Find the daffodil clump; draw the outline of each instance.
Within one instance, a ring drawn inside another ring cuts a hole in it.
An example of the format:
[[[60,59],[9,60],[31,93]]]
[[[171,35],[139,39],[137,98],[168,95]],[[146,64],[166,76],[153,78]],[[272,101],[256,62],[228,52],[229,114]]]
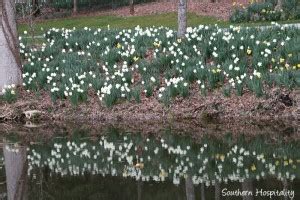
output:
[[[230,95],[233,91],[240,95],[247,91],[251,91],[260,96],[264,94],[267,87],[271,87],[275,85],[292,88],[300,85],[299,75],[300,57],[300,30],[281,26],[277,24],[273,24],[272,28],[266,29],[231,27],[227,29],[223,29],[216,26],[207,26],[189,27],[184,39],[177,39],[176,32],[171,29],[164,27],[137,28],[120,30],[86,28],[82,29],[51,29],[44,34],[45,42],[39,46],[31,46],[27,44],[25,39],[20,38],[21,54],[24,60],[23,69],[24,87],[29,91],[46,90],[50,92],[53,100],[60,99],[68,99],[74,104],[85,101],[90,97],[97,95],[100,101],[109,106],[124,101],[133,101],[140,102],[142,97],[154,97],[167,104],[176,96],[188,97],[190,90],[196,88],[200,94],[206,95],[211,90],[224,88],[224,95]]]
[[[268,177],[291,181],[299,177],[300,173],[299,169],[300,161],[297,152],[299,145],[273,144],[267,144],[261,141],[261,138],[248,141],[240,140],[238,144],[209,138],[203,139],[201,143],[194,143],[191,138],[172,135],[165,136],[158,139],[151,137],[145,138],[138,134],[127,134],[111,133],[92,141],[85,138],[56,138],[46,145],[42,144],[33,144],[27,147],[28,170],[28,174],[33,174],[45,167],[49,169],[51,175],[58,174],[62,176],[81,176],[86,173],[93,174],[108,175],[132,178],[144,181],[164,181],[169,180],[178,185],[182,179],[188,176],[192,178],[194,184],[204,183],[208,186],[217,183],[226,183],[232,181],[237,181],[242,182],[247,179],[254,179],[259,180]],[[6,146],[6,148],[14,148],[12,147]]]
[[[5,101],[9,103],[11,103],[15,101],[17,96],[16,91],[16,87],[13,83],[12,85],[4,85],[4,86],[1,92],[0,98]]]
[[[235,9],[230,18],[230,21],[233,22],[237,23],[255,21],[276,21],[283,20],[300,19],[300,2],[297,0],[289,0],[283,1],[283,3],[282,8],[278,9],[276,0],[269,0],[261,2],[253,0],[252,0],[249,5],[245,7],[244,5],[238,4],[234,1],[233,5]]]

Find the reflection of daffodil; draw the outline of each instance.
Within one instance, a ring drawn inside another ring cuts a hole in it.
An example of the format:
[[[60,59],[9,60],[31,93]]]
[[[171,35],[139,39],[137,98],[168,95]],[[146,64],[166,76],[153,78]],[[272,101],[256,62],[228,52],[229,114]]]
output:
[[[167,173],[163,170],[162,169],[159,175],[159,177],[167,177],[168,175],[168,173]]]
[[[222,153],[220,156],[220,160],[223,162],[225,158],[225,157]]]
[[[292,54],[288,54],[288,57],[292,57]]]
[[[256,170],[256,167],[254,163],[251,167],[251,170],[254,171]]]
[[[143,169],[144,168],[144,164],[142,163],[138,163],[133,167]]]

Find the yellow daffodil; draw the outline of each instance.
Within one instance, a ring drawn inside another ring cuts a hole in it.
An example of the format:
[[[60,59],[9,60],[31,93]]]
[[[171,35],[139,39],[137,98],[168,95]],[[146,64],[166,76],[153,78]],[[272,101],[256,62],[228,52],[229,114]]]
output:
[[[287,166],[289,164],[287,160],[284,161],[284,166]]]
[[[289,64],[285,64],[285,66],[288,70],[290,66]]]
[[[284,58],[280,58],[280,63],[282,63],[286,60]]]
[[[117,45],[117,48],[121,48],[122,46],[119,42]]]
[[[183,41],[181,39],[177,39],[177,42],[180,43]]]
[[[220,160],[223,162],[225,158],[225,157],[222,153],[220,156]]]
[[[133,58],[134,62],[135,62],[139,60],[139,57],[134,56],[136,57]]]
[[[288,57],[292,57],[292,56],[291,52],[289,55],[288,53]]]
[[[247,49],[247,54],[250,55],[251,55],[252,51],[251,49]]]
[[[280,162],[277,160],[275,163],[276,166],[278,166]]]
[[[158,48],[160,47],[160,43],[154,42],[153,45]]]
[[[297,64],[297,67],[300,68],[300,64]]]

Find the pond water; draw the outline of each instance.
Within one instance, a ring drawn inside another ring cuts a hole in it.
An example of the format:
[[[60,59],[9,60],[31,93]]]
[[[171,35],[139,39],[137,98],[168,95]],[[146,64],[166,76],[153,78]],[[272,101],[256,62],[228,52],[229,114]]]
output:
[[[110,200],[152,199],[156,200],[175,199],[200,200],[216,199],[300,199],[300,142],[294,139],[286,140],[279,137],[275,141],[270,135],[250,137],[243,136],[235,137],[229,133],[222,136],[201,135],[202,137],[183,136],[169,130],[161,131],[156,134],[146,134],[111,128],[102,133],[91,134],[86,130],[77,129],[69,131],[56,128],[51,138],[30,140],[11,134],[3,137],[2,149],[0,157],[1,161],[0,179],[0,199],[19,199],[40,200],[44,199],[71,200],[86,200],[106,199]]]

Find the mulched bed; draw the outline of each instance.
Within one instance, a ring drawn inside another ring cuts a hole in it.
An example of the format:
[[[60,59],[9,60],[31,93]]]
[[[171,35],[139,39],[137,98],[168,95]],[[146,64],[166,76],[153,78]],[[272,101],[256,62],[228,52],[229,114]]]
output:
[[[195,0],[188,0],[188,11],[197,14],[197,15],[212,16],[225,20],[229,19],[229,17],[233,9],[233,0],[216,0],[219,2],[212,3],[208,0],[204,2]],[[170,0],[165,2],[156,2],[144,4],[136,5],[135,8],[135,15],[140,16],[154,14],[166,13],[171,12],[177,12],[177,0]],[[109,12],[119,16],[130,16],[129,7],[123,7]],[[245,5],[250,2],[247,0],[236,0],[237,3]]]
[[[250,2],[247,0],[216,0],[217,2],[211,4],[210,0],[206,0],[202,1],[198,0],[188,0],[188,11],[202,16],[212,16],[222,20],[229,20],[230,15],[234,8],[232,3],[235,1],[239,4],[245,5]],[[135,5],[135,12],[134,16],[140,16],[158,14],[174,12],[177,12],[177,0],[166,0],[162,2],[157,2],[147,3]],[[131,16],[129,6],[119,8],[115,9],[103,10],[89,10],[81,11],[75,16],[88,16],[111,15],[121,16],[124,17]],[[50,8],[43,8],[41,11],[41,15],[35,18],[35,21],[42,21],[47,19],[58,18],[63,18],[72,16],[71,10],[65,10],[61,9],[60,11]],[[23,19],[19,16],[18,21],[20,23],[25,23],[28,19]]]

